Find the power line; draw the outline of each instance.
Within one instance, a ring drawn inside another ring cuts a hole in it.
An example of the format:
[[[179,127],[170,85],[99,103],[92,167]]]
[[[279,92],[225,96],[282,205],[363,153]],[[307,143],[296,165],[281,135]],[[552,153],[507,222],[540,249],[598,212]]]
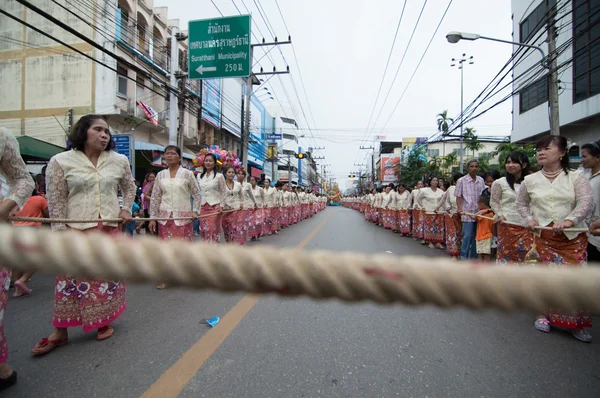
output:
[[[367,127],[364,136],[366,137],[369,131],[369,127],[371,123],[381,92],[385,79],[385,78],[393,52],[395,45],[397,37],[401,24],[405,10],[407,2],[407,0],[405,0],[397,25],[393,40],[391,45],[386,64],[381,80],[379,88],[373,106],[367,125]]]

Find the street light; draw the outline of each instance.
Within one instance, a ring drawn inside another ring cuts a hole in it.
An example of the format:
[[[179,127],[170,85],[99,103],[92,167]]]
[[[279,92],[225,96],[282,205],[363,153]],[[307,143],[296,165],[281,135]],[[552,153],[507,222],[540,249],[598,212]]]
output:
[[[456,44],[461,40],[475,41],[473,40],[481,39],[498,42],[510,44],[522,47],[532,48],[540,52],[542,56],[541,65],[545,68],[550,69],[550,68],[546,59],[546,56],[542,48],[538,46],[521,43],[494,38],[479,35],[479,34],[470,33],[454,31],[450,31],[446,36],[447,41],[452,44]]]
[[[468,57],[464,52],[459,60],[452,58],[452,62],[451,67],[458,66],[461,72],[461,103],[460,126],[460,142],[459,159],[459,163],[460,173],[463,173],[464,169],[463,160],[463,155],[464,137],[463,133],[464,109],[464,66],[467,62],[470,65],[474,64],[473,56]]]

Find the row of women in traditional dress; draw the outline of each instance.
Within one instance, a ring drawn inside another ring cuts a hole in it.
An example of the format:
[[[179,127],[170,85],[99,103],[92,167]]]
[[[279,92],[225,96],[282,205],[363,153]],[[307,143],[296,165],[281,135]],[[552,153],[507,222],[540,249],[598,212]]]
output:
[[[600,140],[581,146],[583,170],[570,169],[567,142],[563,136],[549,136],[541,139],[537,144],[537,160],[541,170],[531,173],[529,159],[524,153],[517,151],[510,154],[505,161],[506,176],[493,181],[490,191],[492,208],[498,223],[498,241],[496,262],[500,264],[513,263],[524,263],[534,244],[538,251],[531,258],[538,258],[541,263],[551,266],[585,266],[588,261],[600,262],[600,240],[596,234],[600,215]],[[440,240],[440,229],[445,228],[447,250],[453,255],[468,258],[473,247],[471,242],[474,232],[469,232],[474,226],[470,214],[477,212],[477,203],[485,188],[483,179],[476,175],[476,164],[469,161],[468,174],[457,181],[458,188],[454,187],[456,177],[444,194],[438,193],[432,178],[429,188],[418,187],[412,191],[412,233],[414,237],[433,243]],[[383,192],[375,192],[360,198],[345,198],[350,206],[365,213],[365,218],[390,229],[398,228],[406,236],[408,227],[400,228],[402,218],[408,221],[411,199],[398,201],[397,197],[403,188],[401,183],[395,196],[389,187]],[[577,339],[587,342],[591,341],[591,317],[585,312],[565,314],[555,309],[537,317],[535,328],[548,333],[553,325],[570,330]],[[445,210],[443,225],[440,217],[439,210]]]
[[[259,237],[295,223],[323,209],[325,202],[311,194],[290,192],[287,185],[281,184],[274,188],[257,189],[254,179],[249,183],[245,182],[245,172],[238,172],[235,182],[235,170],[227,167],[224,176],[209,165],[214,158],[208,155],[205,164],[206,171],[197,180],[190,171],[180,167],[181,155],[177,147],[166,147],[164,156],[168,167],[156,175],[147,209],[149,215],[164,219],[148,223],[148,228],[164,239],[177,238],[192,240],[191,220],[200,217],[204,240],[218,242],[222,224],[228,242],[244,243],[246,237]],[[51,158],[46,171],[46,196],[50,218],[97,220],[86,223],[52,224],[52,231],[76,230],[84,233],[97,232],[117,237],[122,235],[122,225],[108,220],[122,219],[124,225],[132,221],[131,210],[137,191],[127,158],[113,151],[114,145],[106,119],[97,115],[86,115],[79,119],[68,137],[72,148]],[[103,341],[114,334],[113,322],[126,310],[126,281],[100,279],[69,275],[58,275],[55,283],[52,322],[54,330],[30,351],[35,355],[42,355],[68,343],[68,328],[82,326],[84,332],[96,331],[96,340]],[[0,171],[6,178],[9,188],[8,193],[0,202],[0,221],[6,221],[13,211],[22,209],[34,189],[34,183],[19,153],[18,142],[7,129],[0,128]],[[3,317],[8,297],[11,273],[0,265],[0,390],[16,383],[16,374],[7,363],[8,351],[3,326]],[[119,204],[119,192],[123,200]]]

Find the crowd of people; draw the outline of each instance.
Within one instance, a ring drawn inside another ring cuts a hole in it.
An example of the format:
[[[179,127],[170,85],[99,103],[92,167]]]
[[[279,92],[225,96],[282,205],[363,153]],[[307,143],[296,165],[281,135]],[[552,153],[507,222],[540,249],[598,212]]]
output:
[[[511,152],[504,162],[505,176],[495,171],[478,176],[479,164],[475,158],[466,163],[467,175],[455,174],[449,182],[435,176],[426,177],[412,188],[401,182],[374,189],[367,194],[342,198],[343,205],[363,213],[366,220],[405,236],[410,236],[433,249],[444,249],[455,259],[477,259],[489,262],[494,254],[496,264],[540,264],[550,266],[583,267],[589,262],[600,262],[600,140],[581,146],[581,169],[572,169],[570,165],[566,138],[559,136],[547,136],[537,141],[537,165],[534,171],[526,154],[520,151]],[[552,326],[566,328],[580,341],[591,342],[591,316],[584,312],[566,313],[554,309],[538,316],[534,323],[535,328],[543,332],[550,332]]]
[[[197,175],[181,166],[181,150],[175,146],[166,147],[163,155],[168,167],[156,174],[148,173],[140,190],[135,184],[128,158],[113,151],[114,145],[106,119],[96,115],[87,115],[78,120],[69,136],[71,149],[52,157],[36,185],[20,155],[17,139],[6,129],[0,127],[0,171],[6,178],[8,190],[4,198],[0,197],[0,221],[7,221],[11,215],[40,218],[90,220],[90,223],[51,223],[52,231],[76,230],[82,233],[100,232],[118,238],[126,227],[130,236],[144,228],[147,233],[163,240],[176,239],[193,240],[195,223],[203,241],[219,244],[222,231],[227,243],[243,244],[280,231],[314,215],[325,208],[326,197],[279,181],[272,186],[268,178],[262,188],[255,177],[247,178],[245,170],[227,167],[220,172],[216,156],[209,154],[205,157],[202,173]],[[68,342],[68,328],[82,326],[84,332],[95,331],[98,342],[110,338],[114,332],[112,324],[126,309],[126,282],[69,275],[58,275],[55,282],[52,322],[54,330],[30,351],[35,355],[43,355]],[[11,272],[0,265],[0,391],[16,383],[17,373],[7,364],[8,352],[3,319],[11,284]],[[15,273],[12,277],[16,297],[33,293],[26,284],[32,273]],[[15,226],[39,227],[42,223],[14,222]],[[135,216],[158,218],[142,223],[135,222]],[[162,282],[156,287],[162,289],[167,286]],[[123,219],[119,224],[111,221],[118,218]]]

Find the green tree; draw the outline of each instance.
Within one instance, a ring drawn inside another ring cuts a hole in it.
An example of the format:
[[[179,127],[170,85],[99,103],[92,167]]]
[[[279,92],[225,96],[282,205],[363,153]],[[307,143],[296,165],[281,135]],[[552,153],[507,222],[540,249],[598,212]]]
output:
[[[444,136],[448,135],[449,130],[449,126],[454,122],[454,119],[448,117],[448,112],[449,111],[445,110],[444,111],[438,114],[437,117],[437,127],[439,132],[443,133],[443,137]]]
[[[504,165],[506,159],[511,152],[516,151],[520,151],[525,153],[528,157],[532,166],[537,164],[536,153],[536,148],[532,145],[519,145],[511,142],[509,136],[505,141],[497,145],[494,152],[492,152],[492,156],[498,156],[498,161],[499,165]]]
[[[405,163],[400,165],[400,180],[408,186],[414,186],[418,181],[431,175],[439,173],[438,167],[439,161],[437,160],[432,160],[433,163],[427,162],[424,149],[415,149],[409,154]]]
[[[445,170],[451,170],[454,165],[458,163],[458,156],[456,152],[452,152],[444,157],[444,159],[442,165]]]
[[[484,148],[484,145],[478,140],[478,136],[475,134],[476,130],[471,127],[466,127],[463,136],[464,141],[466,149],[472,151],[472,156],[475,157],[475,152],[480,150]]]

